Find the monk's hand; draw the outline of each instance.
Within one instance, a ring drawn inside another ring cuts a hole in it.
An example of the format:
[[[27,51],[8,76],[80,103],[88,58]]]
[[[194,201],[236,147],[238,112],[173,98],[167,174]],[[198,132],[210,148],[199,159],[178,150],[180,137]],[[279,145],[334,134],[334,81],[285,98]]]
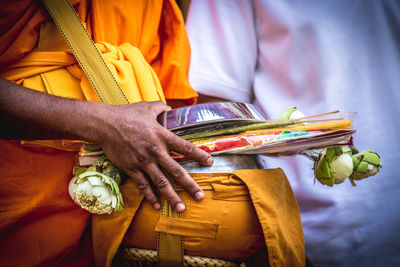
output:
[[[177,152],[206,166],[212,165],[213,161],[211,156],[191,143],[179,137],[159,124],[156,117],[161,113],[170,109],[170,107],[159,101],[155,102],[143,102],[119,106],[113,106],[109,105],[107,113],[105,114],[108,128],[102,135],[99,144],[103,149],[108,158],[134,180],[146,199],[156,209],[160,209],[160,203],[156,193],[153,188],[157,189],[167,200],[177,212],[181,212],[185,210],[185,205],[173,188],[166,176],[163,170],[178,183],[197,200],[203,199],[204,195],[203,191],[184,169],[181,165],[176,162],[170,155],[171,150]]]
[[[38,139],[58,139],[81,140],[100,145],[109,159],[134,180],[146,198],[156,209],[160,208],[160,203],[152,185],[165,197],[177,211],[183,211],[185,207],[182,201],[173,189],[162,169],[197,200],[201,200],[204,196],[203,191],[180,165],[170,157],[170,151],[175,151],[182,154],[207,166],[212,164],[213,160],[207,153],[199,149],[189,142],[180,138],[160,125],[157,121],[157,116],[170,108],[161,102],[144,102],[120,106],[60,97],[42,93],[16,84],[0,77],[0,121],[2,125],[8,125],[0,130],[0,138],[33,140]]]

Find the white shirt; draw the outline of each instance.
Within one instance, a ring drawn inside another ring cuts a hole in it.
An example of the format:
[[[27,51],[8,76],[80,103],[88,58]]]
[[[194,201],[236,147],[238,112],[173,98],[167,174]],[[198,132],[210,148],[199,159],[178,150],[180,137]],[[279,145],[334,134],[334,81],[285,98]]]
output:
[[[254,102],[273,118],[287,108],[294,106],[307,115],[334,110],[358,112],[353,125],[359,131],[354,136],[355,145],[361,150],[372,149],[380,154],[383,167],[377,175],[358,182],[354,188],[348,180],[342,184],[329,187],[314,181],[313,162],[302,156],[275,158],[265,157],[268,168],[281,167],[286,172],[299,203],[306,242],[306,253],[315,266],[400,266],[400,184],[398,166],[400,162],[400,144],[397,132],[400,126],[400,1],[368,0],[346,0],[326,1],[310,0],[300,1],[192,0],[187,23],[187,27],[192,49],[190,80],[193,87],[201,93],[237,101]]]

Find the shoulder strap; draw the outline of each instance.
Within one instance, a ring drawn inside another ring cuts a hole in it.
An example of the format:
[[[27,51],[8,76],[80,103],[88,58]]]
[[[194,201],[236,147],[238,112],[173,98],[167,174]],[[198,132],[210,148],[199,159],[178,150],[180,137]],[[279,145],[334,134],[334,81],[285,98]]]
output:
[[[85,74],[102,102],[110,104],[125,104],[129,103],[127,98],[113,76],[91,38],[68,0],[41,0],[63,36],[72,51]],[[160,266],[183,266],[183,243],[182,236],[163,233],[158,233],[158,256]],[[170,204],[163,198],[162,205],[161,215],[170,217],[179,218],[180,214],[173,210]],[[170,180],[171,184],[175,187],[174,182]]]
[[[157,241],[158,263],[158,267],[180,267],[184,266],[184,255],[183,240],[183,236],[162,232],[157,232]],[[181,213],[175,211],[167,200],[163,197],[161,205],[160,215],[173,218],[181,218]],[[166,172],[164,172],[174,189],[176,188],[174,181]]]
[[[115,79],[85,28],[81,22],[78,16],[68,0],[41,0],[63,36],[76,58],[99,98],[101,102],[110,104],[119,105],[129,103],[128,99]]]

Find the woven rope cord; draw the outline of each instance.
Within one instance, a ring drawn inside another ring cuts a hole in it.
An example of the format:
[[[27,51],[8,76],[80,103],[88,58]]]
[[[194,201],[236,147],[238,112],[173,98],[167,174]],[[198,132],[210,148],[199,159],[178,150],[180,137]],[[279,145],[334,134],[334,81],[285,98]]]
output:
[[[184,266],[193,267],[207,267],[211,266],[220,267],[235,267],[240,265],[236,263],[229,261],[219,259],[203,257],[196,256],[184,255]],[[152,263],[157,263],[157,251],[153,250],[142,249],[136,248],[124,248],[120,256],[125,259],[135,261],[144,261]]]

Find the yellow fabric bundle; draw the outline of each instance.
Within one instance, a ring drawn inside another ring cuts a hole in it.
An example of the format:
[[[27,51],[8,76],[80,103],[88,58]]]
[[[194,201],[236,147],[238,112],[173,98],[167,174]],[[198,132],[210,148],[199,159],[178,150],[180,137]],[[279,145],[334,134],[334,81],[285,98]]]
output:
[[[36,52],[33,52],[16,63],[8,67],[1,75],[10,80],[16,81],[21,80],[23,86],[46,93],[63,97],[100,102],[99,99],[86,76],[84,74],[80,67],[54,23],[49,22],[42,25],[40,32],[40,37]],[[166,102],[160,82],[152,67],[147,63],[139,49],[133,46],[128,43],[124,43],[119,46],[115,46],[105,42],[101,42],[96,45],[113,75],[121,87],[128,99],[130,103],[145,101],[155,101],[160,100]],[[78,151],[83,142],[68,140],[31,140],[21,142],[26,145],[46,146],[71,151]]]

